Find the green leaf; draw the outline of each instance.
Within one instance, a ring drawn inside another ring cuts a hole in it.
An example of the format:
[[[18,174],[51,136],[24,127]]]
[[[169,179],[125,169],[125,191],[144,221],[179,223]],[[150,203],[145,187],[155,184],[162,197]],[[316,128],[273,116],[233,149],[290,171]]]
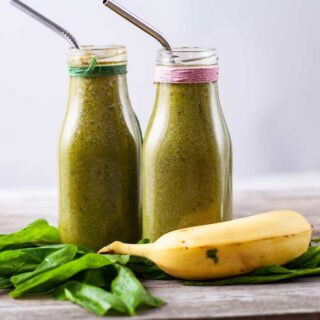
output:
[[[273,265],[262,268],[256,270],[243,276],[237,276],[219,280],[211,281],[184,281],[182,284],[192,286],[218,286],[227,285],[250,284],[258,284],[278,282],[279,281],[294,278],[302,277],[312,275],[320,275],[320,268],[307,269],[291,270],[277,265]]]
[[[272,265],[268,266],[257,269],[250,273],[250,275],[257,276],[269,275],[278,274],[285,274],[292,273],[293,270],[290,270],[284,267],[277,265]]]
[[[152,296],[143,286],[135,276],[133,272],[128,268],[115,263],[114,267],[118,273],[117,277],[112,281],[111,286],[111,292],[121,298],[127,307],[128,311],[130,315],[135,315],[135,311],[138,307],[142,307],[146,306],[151,307],[159,307],[165,303],[161,300]]]
[[[130,257],[129,261],[127,265],[138,277],[146,279],[161,280],[167,280],[172,279],[174,278],[167,274],[163,271],[154,263],[150,260],[146,258],[142,257],[130,256]],[[150,240],[145,238],[146,239],[142,239],[137,243],[140,244],[146,244],[150,243]]]
[[[59,250],[66,246],[61,244],[56,245],[48,246],[10,250],[0,252],[0,276],[9,276],[33,270],[49,255]]]
[[[138,277],[146,279],[161,280],[169,280],[174,278],[170,276],[163,271],[155,264],[147,258],[131,256],[128,264],[127,265]]]
[[[0,278],[0,289],[5,289],[12,288],[13,286],[9,278],[1,277]]]
[[[76,245],[66,245],[59,250],[52,253],[46,256],[42,262],[31,272],[24,273],[17,275],[13,276],[10,280],[14,285],[16,287],[27,280],[36,276],[46,271],[51,270],[55,268],[68,262],[73,260],[76,254],[78,249]]]
[[[303,254],[302,255],[286,264],[285,267],[289,269],[297,269],[314,268],[318,266],[320,266],[320,247],[309,247],[309,249]]]
[[[140,240],[139,239],[138,244],[146,244],[150,243],[150,239],[144,238]]]
[[[320,242],[320,237],[318,238],[311,239],[311,242],[318,243]]]
[[[37,275],[33,278],[27,280],[16,287],[9,295],[14,298],[27,294],[46,292],[63,283],[68,280],[75,275],[82,271],[89,269],[96,269],[119,262],[120,263],[124,263],[128,260],[122,256],[114,255],[101,255],[94,253],[89,253],[79,258],[67,263],[56,268]]]
[[[57,288],[54,294],[54,298],[58,300],[68,300],[83,307],[84,308],[96,314],[101,316],[105,315],[112,309],[121,313],[127,313],[127,309],[125,305],[119,297],[102,289],[98,287],[74,281],[71,281]]]
[[[102,269],[88,269],[82,274],[77,278],[77,281],[90,285],[103,288],[109,289],[110,287],[111,279],[107,278],[106,271]]]
[[[11,249],[24,248],[22,247],[30,246],[50,244],[55,244],[60,242],[58,230],[54,227],[48,225],[47,221],[40,219],[30,224],[26,227],[15,233],[4,235],[0,237],[0,251]]]

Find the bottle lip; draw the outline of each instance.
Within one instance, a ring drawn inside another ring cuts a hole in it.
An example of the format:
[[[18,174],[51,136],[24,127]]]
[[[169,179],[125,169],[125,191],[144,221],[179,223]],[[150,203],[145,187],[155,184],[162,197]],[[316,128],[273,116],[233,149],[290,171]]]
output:
[[[173,66],[177,67],[184,66],[210,66],[218,64],[217,50],[213,48],[195,47],[176,47],[169,50],[163,48],[158,50],[157,55],[156,64],[158,65]]]
[[[104,65],[123,64],[127,64],[127,51],[125,46],[121,45],[83,45],[78,49],[73,47],[69,48],[67,60],[69,66],[77,66],[79,67],[84,66],[88,66],[91,64],[92,58],[95,58],[97,65]]]

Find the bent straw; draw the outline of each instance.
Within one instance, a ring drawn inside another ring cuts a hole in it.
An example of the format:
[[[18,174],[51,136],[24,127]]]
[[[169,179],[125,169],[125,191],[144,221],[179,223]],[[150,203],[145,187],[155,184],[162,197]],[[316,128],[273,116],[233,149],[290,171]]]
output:
[[[103,4],[133,24],[153,37],[158,41],[159,41],[164,48],[169,51],[172,51],[172,48],[168,41],[166,40],[162,34],[153,27],[129,11],[112,0],[103,0]]]
[[[78,49],[80,48],[80,47],[77,41],[73,35],[69,32],[54,22],[33,9],[22,2],[18,0],[11,0],[10,3],[17,8],[47,27],[61,36],[68,41],[70,45]]]

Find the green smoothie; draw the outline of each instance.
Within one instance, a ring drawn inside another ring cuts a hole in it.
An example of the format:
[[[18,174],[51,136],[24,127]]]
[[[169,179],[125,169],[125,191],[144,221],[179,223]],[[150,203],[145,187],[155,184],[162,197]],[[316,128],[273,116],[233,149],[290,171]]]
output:
[[[69,58],[69,67],[80,71],[79,75],[70,74],[69,100],[68,107],[60,138],[59,152],[60,174],[60,202],[59,225],[62,242],[82,245],[96,250],[115,240],[130,242],[136,242],[140,237],[139,210],[139,188],[140,136],[137,122],[129,101],[125,73],[113,68],[105,68],[103,73],[98,67],[118,67],[125,68],[123,57],[116,62],[114,48],[97,49],[87,48]],[[89,67],[91,55],[95,57],[96,65],[92,67],[93,74],[81,74],[81,70]],[[111,62],[109,56],[113,57]],[[78,59],[73,59],[75,55]]]
[[[232,218],[232,155],[230,138],[219,102],[217,82],[180,84],[174,83],[157,83],[157,91],[155,105],[145,136],[142,159],[143,211],[143,237],[148,238],[153,241],[165,233],[176,229],[228,220]]]

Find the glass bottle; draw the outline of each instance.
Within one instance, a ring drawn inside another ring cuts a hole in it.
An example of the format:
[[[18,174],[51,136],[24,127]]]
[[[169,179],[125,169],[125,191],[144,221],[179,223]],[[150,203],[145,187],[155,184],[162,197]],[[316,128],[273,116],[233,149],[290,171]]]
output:
[[[62,242],[80,245],[96,250],[115,240],[119,240],[127,242],[137,242],[140,238],[139,210],[140,206],[140,159],[141,137],[137,120],[130,104],[127,87],[126,72],[126,49],[122,46],[94,47],[90,46],[85,46],[78,49],[70,49],[68,57],[69,73],[70,77],[68,106],[60,137],[59,150],[60,195],[59,226]]]
[[[145,134],[142,156],[142,215],[143,237],[153,240],[168,232],[176,229],[224,221],[232,218],[232,154],[230,137],[220,105],[217,80],[218,76],[218,68],[216,52],[212,49],[192,48],[178,48],[170,52],[163,49],[158,52],[156,71],[156,96],[154,109]]]

